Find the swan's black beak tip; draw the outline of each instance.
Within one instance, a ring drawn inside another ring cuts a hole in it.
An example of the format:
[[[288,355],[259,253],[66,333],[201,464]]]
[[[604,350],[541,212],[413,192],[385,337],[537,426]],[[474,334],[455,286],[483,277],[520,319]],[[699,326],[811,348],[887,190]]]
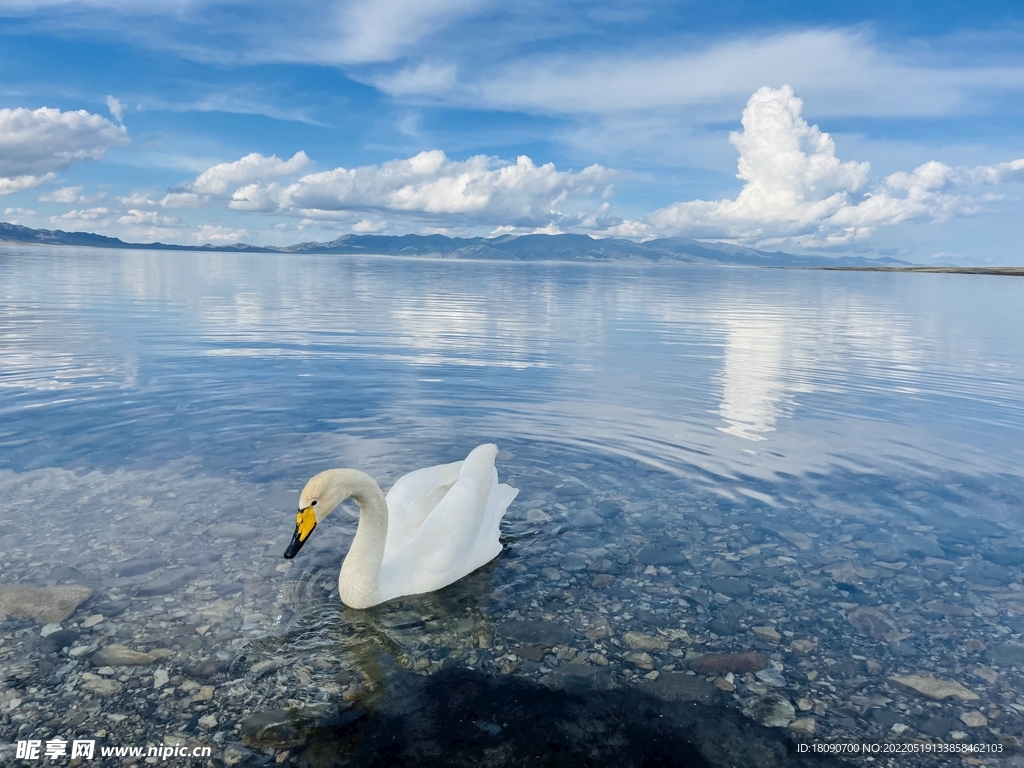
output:
[[[296,525],[292,540],[286,549],[283,555],[285,559],[291,559],[295,556],[312,533],[317,524],[317,519],[312,504],[303,509],[300,508],[297,514]]]
[[[289,560],[295,557],[303,545],[305,540],[302,537],[298,526],[297,525],[291,541],[283,554],[284,558]]]

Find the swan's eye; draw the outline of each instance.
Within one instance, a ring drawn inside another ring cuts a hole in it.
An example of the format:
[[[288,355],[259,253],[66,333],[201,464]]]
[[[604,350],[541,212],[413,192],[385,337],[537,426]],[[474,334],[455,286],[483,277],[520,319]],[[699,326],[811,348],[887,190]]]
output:
[[[311,506],[316,506],[317,504],[317,500],[313,500],[311,503]]]

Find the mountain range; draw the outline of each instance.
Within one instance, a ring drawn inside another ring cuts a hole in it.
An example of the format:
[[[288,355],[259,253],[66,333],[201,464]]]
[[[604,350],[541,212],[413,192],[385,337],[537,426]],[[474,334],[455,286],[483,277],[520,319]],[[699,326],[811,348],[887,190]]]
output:
[[[0,243],[63,245],[125,249],[312,254],[354,254],[464,259],[533,261],[716,264],[819,267],[824,266],[851,267],[908,266],[908,262],[887,257],[875,259],[852,256],[835,257],[791,254],[777,251],[765,251],[719,242],[704,242],[678,236],[639,242],[618,238],[595,239],[588,235],[570,234],[545,235],[537,234],[463,238],[440,235],[343,235],[329,242],[306,242],[283,247],[255,246],[242,243],[227,245],[182,245],[158,243],[129,243],[119,239],[91,233],[36,229],[0,222]]]

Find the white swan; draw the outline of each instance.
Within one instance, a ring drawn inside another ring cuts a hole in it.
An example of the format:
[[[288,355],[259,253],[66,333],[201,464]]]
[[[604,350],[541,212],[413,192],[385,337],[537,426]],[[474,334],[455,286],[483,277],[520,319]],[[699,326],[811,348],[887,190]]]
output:
[[[401,477],[385,496],[372,477],[356,469],[331,469],[312,477],[301,492],[295,534],[283,557],[290,559],[295,556],[318,524],[344,500],[353,497],[360,509],[359,525],[338,577],[341,600],[351,608],[367,608],[397,597],[434,591],[459,580],[497,556],[502,549],[499,539],[499,522],[519,490],[499,483],[494,463],[498,448],[491,443],[476,447],[464,461],[420,469]]]

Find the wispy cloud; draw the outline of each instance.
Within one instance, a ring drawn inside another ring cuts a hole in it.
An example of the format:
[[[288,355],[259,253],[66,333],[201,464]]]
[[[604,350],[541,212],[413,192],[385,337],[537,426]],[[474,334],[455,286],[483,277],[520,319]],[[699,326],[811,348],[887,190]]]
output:
[[[298,0],[285,4],[270,0],[255,0],[242,4],[228,0],[154,0],[144,3],[118,0],[8,0],[2,10],[3,15],[28,17],[45,22],[51,28],[104,33],[139,42],[154,50],[171,50],[182,56],[200,61],[241,64],[288,62],[340,65],[388,61],[407,54],[414,46],[450,24],[494,3],[490,0]]]
[[[123,125],[124,104],[118,99],[111,95],[106,96],[106,104],[112,116],[119,124]]]
[[[663,45],[651,52],[650,46],[610,54],[605,52],[564,54],[545,53],[493,63],[484,67],[456,67],[456,61],[431,61],[407,65],[397,71],[371,73],[370,81],[394,97],[422,102],[565,115],[607,115],[685,107],[707,107],[721,115],[735,99],[744,97],[765,82],[788,83],[814,101],[816,114],[824,116],[900,116],[945,115],[989,95],[1024,90],[1024,68],[1018,64],[1001,66],[958,66],[911,57],[907,51],[891,52],[879,48],[863,30],[814,29],[773,35],[742,37],[680,52]]]
[[[214,91],[190,98],[182,97],[178,99],[150,96],[146,97],[146,109],[152,111],[164,110],[178,113],[197,112],[222,113],[242,115],[259,115],[286,122],[296,122],[324,127],[326,124],[313,116],[316,111],[312,108],[298,108],[283,106],[278,103],[281,99],[280,95],[253,88],[243,89],[234,88]],[[196,89],[196,84],[190,84],[189,89]]]

